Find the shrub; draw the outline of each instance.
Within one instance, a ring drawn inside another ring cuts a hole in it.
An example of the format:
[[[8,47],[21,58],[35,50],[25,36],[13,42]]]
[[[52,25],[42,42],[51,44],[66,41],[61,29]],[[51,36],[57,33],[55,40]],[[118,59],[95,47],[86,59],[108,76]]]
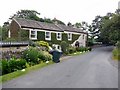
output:
[[[32,47],[30,47],[30,48],[24,51],[23,53],[23,57],[28,63],[32,65],[37,64],[40,62],[38,58],[39,52],[36,48]]]
[[[10,73],[15,71],[20,70],[24,68],[26,68],[26,60],[22,59],[18,59],[12,58],[8,61],[6,60],[1,60],[0,63],[2,64],[0,68],[1,72],[2,70],[2,75]]]
[[[10,72],[12,72],[23,69],[24,68],[26,68],[26,60],[22,59],[19,59],[11,58],[8,62]]]
[[[52,60],[52,55],[45,51],[39,51],[39,55],[38,58],[44,62]]]
[[[41,46],[46,48],[47,52],[49,48],[49,44],[47,42],[43,41],[37,41],[36,44],[37,46]]]
[[[77,46],[76,51],[81,52],[90,50],[91,52],[91,48],[89,47],[78,47]]]
[[[68,45],[69,46],[67,42],[66,41],[62,41],[61,43],[61,47],[63,54],[68,54],[67,49]]]
[[[7,60],[0,60],[0,65],[1,63],[0,70],[1,72],[2,70],[2,75],[9,73],[10,73],[10,70]]]
[[[69,54],[73,54],[72,53],[76,52],[76,49],[73,47],[71,45],[68,49]]]

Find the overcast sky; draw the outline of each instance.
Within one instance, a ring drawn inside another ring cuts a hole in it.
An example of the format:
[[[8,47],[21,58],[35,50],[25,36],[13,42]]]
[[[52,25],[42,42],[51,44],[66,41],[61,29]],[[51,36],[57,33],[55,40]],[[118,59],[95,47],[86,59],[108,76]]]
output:
[[[54,17],[60,20],[61,20],[67,24],[69,22],[73,23],[78,22],[87,21],[85,22],[91,23],[91,22],[97,14],[98,15],[102,15],[100,16],[106,15],[107,12],[114,12],[118,7],[118,1],[120,1],[120,0],[1,0],[0,3],[0,25],[3,25],[4,22],[8,20],[8,18],[14,14],[19,10],[24,9],[35,10],[42,14],[39,16],[44,17],[45,17],[53,19]]]

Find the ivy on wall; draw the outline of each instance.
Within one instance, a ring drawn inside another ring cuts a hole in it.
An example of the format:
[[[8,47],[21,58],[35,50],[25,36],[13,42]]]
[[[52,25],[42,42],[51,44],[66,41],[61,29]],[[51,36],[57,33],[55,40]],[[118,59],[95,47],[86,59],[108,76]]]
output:
[[[20,32],[20,36],[21,34],[20,38],[22,41],[29,40],[29,30],[25,30],[21,29]]]
[[[51,40],[50,41],[46,40],[45,39],[45,32],[41,31],[38,31],[37,33],[37,37],[38,41],[45,41],[49,43],[50,45],[55,44],[60,44],[62,42],[60,41],[65,41],[70,44],[71,44],[76,40],[78,39],[80,35],[76,34],[72,34],[72,40],[70,42],[68,39],[67,33],[62,33],[62,40],[57,40],[56,35],[56,33],[51,33]]]

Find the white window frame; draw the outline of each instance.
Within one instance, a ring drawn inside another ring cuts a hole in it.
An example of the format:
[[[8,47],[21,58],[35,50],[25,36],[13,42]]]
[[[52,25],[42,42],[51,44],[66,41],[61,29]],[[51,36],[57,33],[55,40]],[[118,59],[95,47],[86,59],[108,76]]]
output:
[[[51,40],[51,32],[47,31],[45,31],[45,36],[45,40]],[[49,34],[49,38],[46,38],[46,34],[47,35],[46,33],[50,33]]]
[[[36,40],[37,38],[37,30],[30,29],[29,32],[29,38],[33,40]],[[32,31],[36,32],[32,35],[35,35],[35,37],[31,37],[32,33],[31,34]]]
[[[68,39],[70,42],[72,39],[72,33],[67,33]],[[69,39],[69,37],[70,37],[70,38]]]
[[[61,40],[62,39],[62,35],[61,32],[57,32],[56,35],[57,40]],[[60,34],[60,38],[58,38],[59,36]],[[59,35],[58,36],[58,34],[59,34]]]

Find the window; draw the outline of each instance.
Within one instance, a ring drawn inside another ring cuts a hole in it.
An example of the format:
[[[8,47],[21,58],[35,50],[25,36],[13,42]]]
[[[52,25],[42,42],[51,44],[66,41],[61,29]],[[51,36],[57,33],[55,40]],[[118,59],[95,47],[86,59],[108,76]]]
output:
[[[72,40],[72,33],[68,33],[68,40]]]
[[[51,32],[45,32],[45,40],[51,40]]]
[[[61,36],[62,38],[61,34],[62,33],[56,33],[57,40],[61,40]]]
[[[37,31],[35,30],[30,30],[30,39],[37,39]]]

